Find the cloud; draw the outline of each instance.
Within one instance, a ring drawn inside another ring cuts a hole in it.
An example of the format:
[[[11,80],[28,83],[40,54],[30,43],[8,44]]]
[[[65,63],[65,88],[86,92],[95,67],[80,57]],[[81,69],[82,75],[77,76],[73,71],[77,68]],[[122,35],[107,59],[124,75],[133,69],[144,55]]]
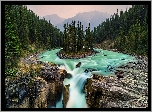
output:
[[[34,11],[37,15],[42,17],[47,15],[56,14],[61,17],[66,19],[69,18],[73,17],[74,16],[78,13],[93,11],[94,11],[97,10],[95,11],[105,12],[110,13],[108,14],[112,15],[117,12],[117,8],[120,12],[121,8],[124,12],[125,11],[127,6],[129,10],[129,7],[131,7],[131,5],[27,5],[27,8],[33,10],[33,13]]]

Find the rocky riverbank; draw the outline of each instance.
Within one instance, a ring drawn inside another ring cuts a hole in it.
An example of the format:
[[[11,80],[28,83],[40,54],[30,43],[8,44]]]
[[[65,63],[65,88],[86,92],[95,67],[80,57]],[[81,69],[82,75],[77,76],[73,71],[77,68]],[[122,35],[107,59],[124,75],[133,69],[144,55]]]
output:
[[[68,89],[70,85],[63,86],[63,80],[72,76],[63,69],[59,69],[56,64],[50,63],[46,63],[42,62],[37,58],[39,54],[34,54],[32,55],[21,59],[19,65],[21,70],[18,72],[16,77],[12,78],[7,77],[5,80],[5,96],[6,108],[48,108],[56,105],[56,102],[60,100],[62,94],[63,92],[63,107],[65,108],[69,98],[69,91]],[[130,62],[115,69],[115,76],[100,76],[93,74],[93,78],[87,80],[87,82],[85,85],[86,100],[89,108],[142,108],[140,107],[148,108],[148,58],[140,56],[135,56],[138,61],[136,62]],[[81,66],[81,62],[76,65],[76,67]]]
[[[136,62],[130,62],[117,68],[115,74],[117,75],[115,76],[99,76],[94,74],[92,79],[88,79],[86,84],[85,87],[86,95],[86,99],[87,103],[90,108],[147,108],[148,106],[148,58],[146,57],[139,56],[135,56],[138,61]],[[121,76],[123,77],[118,77]]]
[[[34,54],[27,57],[28,58],[23,58],[21,59],[19,64],[20,70],[16,75],[16,77],[7,77],[5,80],[5,96],[6,108],[48,108],[52,106],[55,106],[57,101],[59,101],[63,91],[63,82],[64,78],[69,77],[69,74],[65,71],[67,70],[59,69],[55,64],[51,63],[46,63],[39,61],[38,56],[40,54]]]

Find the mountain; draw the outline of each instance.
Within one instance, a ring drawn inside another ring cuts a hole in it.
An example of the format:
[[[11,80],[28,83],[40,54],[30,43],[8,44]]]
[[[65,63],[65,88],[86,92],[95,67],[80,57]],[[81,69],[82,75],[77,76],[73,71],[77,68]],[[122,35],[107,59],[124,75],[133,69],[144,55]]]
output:
[[[48,15],[41,17],[39,18],[42,19],[43,19],[43,17],[48,21],[50,20],[50,23],[54,25],[55,26],[60,23],[64,21],[65,19],[60,17],[56,14],[51,14],[53,15]]]
[[[50,23],[54,25],[55,26],[61,30],[59,31],[64,31],[64,27],[63,26],[68,23],[68,24],[72,22],[72,20],[75,20],[77,25],[78,21],[81,22],[82,26],[83,24],[83,29],[85,30],[87,26],[88,28],[90,22],[90,29],[93,30],[94,28],[95,27],[102,23],[102,22],[106,20],[106,18],[110,18],[110,14],[97,11],[92,11],[90,12],[85,12],[76,14],[74,17],[66,19],[60,17],[56,14],[48,15],[44,16],[44,17],[48,22],[50,19]],[[43,17],[41,17],[39,18],[43,19]]]
[[[84,27],[82,28],[85,30],[87,26],[88,28],[90,22],[90,29],[93,30],[94,28],[95,27],[102,23],[102,22],[106,20],[106,18],[110,18],[110,14],[97,11],[93,11],[89,12],[85,12],[76,14],[77,15],[71,18],[66,19],[62,22],[58,24],[56,24],[57,28],[58,28],[62,31],[64,30],[63,25],[68,23],[68,24],[72,22],[72,20],[75,20],[76,21],[76,25],[78,21],[81,22]]]

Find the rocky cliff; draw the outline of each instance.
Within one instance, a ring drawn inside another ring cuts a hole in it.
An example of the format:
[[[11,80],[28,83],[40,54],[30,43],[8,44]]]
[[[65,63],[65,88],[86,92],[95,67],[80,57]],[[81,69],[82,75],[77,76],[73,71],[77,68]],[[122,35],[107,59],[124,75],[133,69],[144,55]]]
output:
[[[32,55],[24,59],[21,59],[20,64],[19,62],[21,70],[17,73],[16,77],[10,77],[12,78],[7,77],[5,80],[5,96],[6,108],[48,108],[52,106],[55,106],[57,101],[59,101],[63,91],[63,81],[65,77],[69,76],[65,70],[60,69],[54,64],[50,63],[46,63],[42,62],[37,59],[38,54],[34,54],[36,55]]]
[[[130,62],[117,68],[116,73],[115,71],[116,76],[105,76],[93,75],[93,78],[87,80],[87,82],[85,86],[86,98],[87,103],[90,109],[91,108],[148,108],[148,58],[139,56],[138,58],[137,56],[138,62]],[[121,76],[123,77],[118,77]]]

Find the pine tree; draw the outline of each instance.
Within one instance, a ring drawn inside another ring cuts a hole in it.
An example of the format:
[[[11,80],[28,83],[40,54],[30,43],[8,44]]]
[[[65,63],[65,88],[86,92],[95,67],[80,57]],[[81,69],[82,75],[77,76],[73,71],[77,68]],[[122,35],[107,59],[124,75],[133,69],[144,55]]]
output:
[[[15,22],[14,23],[15,19],[13,18],[14,16],[14,5],[5,5],[5,76],[12,75],[13,68],[17,66],[18,58],[19,55],[20,57],[20,44],[19,37],[17,35],[17,26]]]
[[[106,21],[102,23],[94,29],[93,36],[95,40],[95,43],[101,43],[105,40],[107,40],[109,39],[114,41],[114,46],[119,50],[131,53],[142,54],[148,54],[148,49],[147,44],[149,44],[145,41],[148,41],[148,30],[147,32],[148,26],[148,6],[146,5],[132,5],[132,8],[127,9],[127,7],[125,12],[121,11],[120,12],[120,16],[118,16],[118,10],[117,8],[117,13],[114,13],[114,15],[111,15],[110,20],[106,19]],[[146,46],[145,48],[141,46]],[[141,44],[144,43],[144,45]]]

